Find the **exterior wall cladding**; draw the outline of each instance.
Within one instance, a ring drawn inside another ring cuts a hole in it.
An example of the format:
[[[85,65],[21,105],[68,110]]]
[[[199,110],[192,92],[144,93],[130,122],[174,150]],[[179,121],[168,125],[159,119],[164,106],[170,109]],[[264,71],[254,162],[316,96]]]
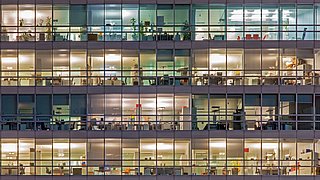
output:
[[[320,0],[0,0],[0,180],[241,180],[320,180]]]

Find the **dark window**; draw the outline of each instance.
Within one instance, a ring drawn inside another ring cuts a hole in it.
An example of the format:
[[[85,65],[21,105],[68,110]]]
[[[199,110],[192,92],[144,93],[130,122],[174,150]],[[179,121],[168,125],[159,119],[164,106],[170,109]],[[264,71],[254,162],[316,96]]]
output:
[[[1,108],[2,114],[16,114],[17,108],[17,99],[16,95],[2,95]]]
[[[248,106],[260,106],[260,95],[245,95],[245,105]]]
[[[37,95],[36,100],[36,111],[38,115],[50,115],[52,112],[52,108],[51,95]]]
[[[75,114],[78,115],[82,114],[86,114],[86,95],[71,95],[71,114]]]
[[[298,95],[298,101],[297,108],[298,114],[312,114],[313,112],[313,104],[312,95]]]

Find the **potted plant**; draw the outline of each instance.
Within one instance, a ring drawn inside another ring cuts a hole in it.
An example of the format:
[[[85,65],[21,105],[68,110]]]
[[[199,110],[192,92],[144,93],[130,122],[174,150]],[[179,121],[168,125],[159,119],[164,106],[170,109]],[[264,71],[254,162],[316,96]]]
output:
[[[145,40],[145,34],[144,29],[145,27],[143,22],[141,20],[139,28],[139,33],[142,40]]]
[[[46,19],[45,23],[46,27],[46,32],[45,30],[46,34],[46,40],[51,41],[52,39],[52,26],[51,21],[52,23],[52,18],[48,16]]]
[[[98,34],[98,39],[99,41],[103,41],[103,37],[104,39],[103,35],[103,34],[104,33],[100,32]]]
[[[138,34],[136,32],[136,19],[135,18],[131,18],[130,21],[132,27],[133,33],[132,37],[133,39],[133,40],[137,41],[138,39]]]
[[[87,41],[87,30],[86,26],[84,26],[80,28],[80,36],[79,34],[80,41]]]
[[[191,38],[190,25],[187,20],[184,22],[184,27],[183,25],[182,30],[183,40],[191,40]]]
[[[20,19],[19,22],[19,26],[24,26],[24,19]]]
[[[288,33],[289,29],[288,27],[289,23],[289,19],[285,19],[287,20],[284,20],[283,25],[284,23],[284,29],[285,33],[284,31],[285,35],[284,33],[285,36],[285,38],[284,36],[285,40],[289,40],[289,31]]]
[[[38,24],[36,25],[42,27],[44,22],[44,20],[42,19],[40,19]]]

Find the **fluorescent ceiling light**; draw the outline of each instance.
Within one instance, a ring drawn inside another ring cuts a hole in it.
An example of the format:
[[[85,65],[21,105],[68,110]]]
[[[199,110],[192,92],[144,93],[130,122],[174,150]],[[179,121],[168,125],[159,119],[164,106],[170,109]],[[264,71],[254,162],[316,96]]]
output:
[[[71,144],[67,143],[53,143],[53,147],[56,149],[68,149],[70,146],[70,148],[74,148],[85,147],[85,144],[83,143],[69,143]]]
[[[15,57],[3,57],[5,58],[1,58],[2,63],[6,63],[9,64],[13,63],[17,63],[17,58]]]
[[[226,63],[226,59],[227,59],[226,55],[220,54],[210,54],[210,60],[211,64],[221,64]]]
[[[79,62],[83,59],[82,58],[71,56],[70,58],[70,62],[73,63]]]
[[[116,62],[121,60],[121,56],[118,54],[107,54],[105,57],[106,61],[115,62]]]
[[[124,17],[128,17],[132,16],[130,11],[128,10],[123,10],[122,13],[123,18]],[[136,20],[137,20],[137,19],[136,18]],[[137,22],[136,21],[136,23],[137,23]]]
[[[2,151],[2,152],[7,153],[12,152],[16,152],[18,151],[18,147],[19,145],[19,149],[20,153],[22,151],[26,151],[30,148],[33,148],[34,145],[31,143],[18,143],[20,144],[14,143],[4,143],[1,145]]]
[[[2,146],[2,152],[16,152],[17,150],[17,144],[15,143],[4,143],[6,144],[2,144],[1,148]]]
[[[34,11],[30,10],[23,10],[25,11],[20,11],[19,13],[21,18],[24,19],[34,19],[35,13]]]
[[[277,149],[278,147],[278,143],[262,143],[262,149]],[[252,146],[255,148],[260,149],[261,148],[261,144],[259,143],[257,143]]]
[[[152,144],[148,144],[143,147],[144,149],[149,150],[169,150],[173,149],[173,145],[172,144],[160,143],[154,144],[154,143]]]
[[[226,146],[226,142],[211,142],[210,145],[211,148],[225,148]]]

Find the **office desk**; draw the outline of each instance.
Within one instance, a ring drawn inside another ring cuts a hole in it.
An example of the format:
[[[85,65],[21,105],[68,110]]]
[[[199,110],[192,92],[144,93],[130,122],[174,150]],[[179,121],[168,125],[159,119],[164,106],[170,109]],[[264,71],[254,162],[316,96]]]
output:
[[[227,84],[228,85],[241,85],[242,83],[242,81],[243,77],[228,77]]]
[[[17,82],[18,84],[18,79],[16,78],[4,78],[2,82],[2,86],[9,86],[16,85],[14,86],[18,85]]]
[[[58,77],[59,78],[54,77],[53,79],[52,77],[52,85],[57,86],[63,85],[62,84],[62,79]]]
[[[119,86],[122,85],[126,85],[126,83],[121,80],[117,79],[107,79],[104,81],[104,85],[108,86],[109,85]]]
[[[9,36],[5,34],[1,35],[0,34],[1,40],[2,41],[9,41]]]
[[[281,130],[291,130],[295,129],[295,127],[294,129],[292,124],[281,124]]]
[[[267,168],[262,168],[261,170],[261,174],[264,175],[278,175],[278,169],[273,167],[268,168],[270,167],[265,167]]]
[[[266,124],[262,124],[262,129],[265,130],[277,130],[278,128],[278,122],[277,121],[269,120]]]
[[[143,76],[141,77],[140,77],[142,85],[146,84],[145,83],[144,81],[146,81],[150,84],[148,85],[156,85],[157,81],[156,83],[157,79],[156,77],[148,76]]]
[[[173,84],[178,85],[189,85],[189,79],[190,78],[186,77],[180,76],[182,77],[176,76],[175,79],[175,83]]]
[[[126,126],[125,128],[125,125],[119,124],[115,124],[107,123],[109,124],[105,124],[104,127],[105,130],[125,130]],[[101,127],[103,126],[102,124]]]
[[[18,167],[15,167],[11,166],[13,167],[7,166],[9,167],[2,167],[1,170],[2,175],[18,175]]]
[[[122,170],[122,174],[127,175],[138,175],[139,173],[139,172],[138,168],[126,168],[123,172]]]
[[[159,35],[155,35],[153,36],[153,40],[161,41],[162,40],[171,40],[169,41],[173,40],[174,36],[175,35],[165,34],[161,34]]]
[[[157,77],[157,84],[160,85],[188,85],[189,83],[189,77],[179,76],[174,77],[172,76],[164,76],[160,77]]]
[[[239,122],[235,121],[233,123],[232,121],[233,129],[234,130],[243,130],[243,122]]]
[[[152,167],[145,167],[144,170],[144,175],[182,175],[183,173],[183,169],[181,168],[175,167],[177,168],[169,167],[156,167],[158,168]]]
[[[82,168],[72,168],[72,174],[75,175],[82,175]]]
[[[163,76],[161,77],[157,77],[157,81],[158,85],[173,85],[173,82],[174,78],[172,77],[167,76]]]
[[[202,85],[218,85],[225,84],[226,78],[221,75],[213,75],[203,74],[203,76],[201,77],[199,77],[199,79]]]
[[[281,84],[288,85],[296,85],[296,77],[283,77],[281,80]]]
[[[51,86],[52,84],[52,77],[49,77],[37,76],[35,80],[36,84],[36,86]]]
[[[225,36],[223,35],[214,35],[213,41],[214,40],[225,40]]]
[[[225,130],[226,128],[226,124],[225,123],[217,122],[219,123],[210,124],[206,124],[206,125],[203,130]]]
[[[58,168],[53,168],[53,175],[69,175],[69,169],[66,169],[59,167],[60,168],[56,167]]]
[[[278,78],[274,77],[270,77],[272,78],[263,78],[263,80],[262,84],[265,85],[278,85]]]

